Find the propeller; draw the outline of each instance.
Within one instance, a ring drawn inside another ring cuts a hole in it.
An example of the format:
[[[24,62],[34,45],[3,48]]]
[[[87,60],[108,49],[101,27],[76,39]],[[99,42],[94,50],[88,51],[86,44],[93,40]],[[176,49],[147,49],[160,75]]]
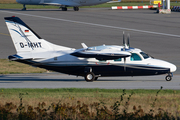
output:
[[[127,44],[129,50],[130,47],[130,34],[128,32],[127,37]]]
[[[123,33],[123,42],[124,50],[125,52],[125,48],[126,42],[125,44],[125,39],[124,30]]]
[[[124,58],[124,71],[126,71],[126,58]]]
[[[124,46],[123,50],[125,51],[126,45],[124,32],[123,30],[123,46]],[[126,71],[126,65],[125,67],[126,63],[126,58],[124,56],[124,71]]]
[[[125,40],[124,30],[123,33],[123,46],[124,46],[123,50],[125,51],[125,50],[130,48],[130,34],[127,34],[127,40]],[[126,57],[124,57],[124,71],[126,71]],[[127,41],[127,45],[126,43]]]

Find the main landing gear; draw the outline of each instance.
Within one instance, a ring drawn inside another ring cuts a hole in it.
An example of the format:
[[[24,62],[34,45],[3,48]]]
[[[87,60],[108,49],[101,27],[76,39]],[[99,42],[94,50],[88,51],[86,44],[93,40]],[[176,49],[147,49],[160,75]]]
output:
[[[74,11],[79,11],[79,7],[73,7]],[[67,7],[62,7],[62,11],[67,11]]]
[[[95,80],[95,76],[93,72],[88,72],[88,73],[84,75],[86,76],[84,76],[86,81],[89,82],[93,82]]]
[[[23,9],[21,10],[26,11],[26,6],[27,5],[23,4]]]
[[[62,11],[67,11],[67,7],[62,7]]]
[[[79,7],[73,7],[74,11],[79,11]]]
[[[92,82],[98,79],[98,76],[97,78],[93,72],[90,72],[86,74],[85,75],[84,77],[87,82]]]
[[[171,73],[167,73],[169,74],[165,77],[166,81],[171,81],[173,76],[173,74]]]
[[[93,81],[98,79],[98,75],[97,77],[92,71],[92,68],[90,67],[85,67],[84,72],[84,74],[85,72],[84,77],[87,82],[93,82]]]

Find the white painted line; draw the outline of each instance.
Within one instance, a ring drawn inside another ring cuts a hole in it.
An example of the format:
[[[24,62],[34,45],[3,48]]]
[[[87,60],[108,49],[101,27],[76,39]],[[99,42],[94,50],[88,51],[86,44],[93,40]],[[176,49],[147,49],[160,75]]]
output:
[[[75,23],[81,24],[94,26],[103,27],[114,29],[126,30],[138,32],[151,34],[160,35],[173,37],[177,37],[180,38],[180,35],[169,34],[165,33],[161,33],[150,31],[141,30],[128,28],[120,27],[105,25],[92,23],[77,21],[70,20],[57,18],[48,17],[35,15],[20,13],[7,11],[1,10],[0,11],[1,12],[15,14],[21,15],[34,17],[47,19],[61,21]]]

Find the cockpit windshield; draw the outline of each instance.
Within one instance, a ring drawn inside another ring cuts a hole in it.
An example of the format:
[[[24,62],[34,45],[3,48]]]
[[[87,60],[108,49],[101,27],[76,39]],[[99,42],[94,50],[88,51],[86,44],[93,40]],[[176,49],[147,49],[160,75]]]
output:
[[[142,58],[146,59],[151,57],[147,54],[143,52],[140,52],[140,54],[144,57]]]

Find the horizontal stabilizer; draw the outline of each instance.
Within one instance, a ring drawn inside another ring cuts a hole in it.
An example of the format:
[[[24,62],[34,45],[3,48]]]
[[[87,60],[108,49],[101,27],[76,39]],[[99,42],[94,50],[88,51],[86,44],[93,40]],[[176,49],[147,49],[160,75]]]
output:
[[[20,60],[32,60],[32,58],[24,58],[16,54],[14,55],[12,55],[8,56],[8,59],[13,61]]]

